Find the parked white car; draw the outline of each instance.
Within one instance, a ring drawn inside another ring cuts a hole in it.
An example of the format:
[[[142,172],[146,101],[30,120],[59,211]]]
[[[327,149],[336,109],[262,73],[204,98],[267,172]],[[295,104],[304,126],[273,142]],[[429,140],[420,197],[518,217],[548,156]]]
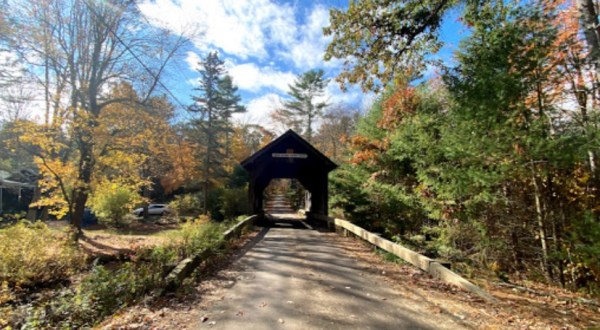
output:
[[[170,210],[166,204],[149,204],[148,209],[148,215],[163,215],[167,214],[171,211]],[[143,208],[138,208],[131,212],[137,216],[141,216],[143,213]]]

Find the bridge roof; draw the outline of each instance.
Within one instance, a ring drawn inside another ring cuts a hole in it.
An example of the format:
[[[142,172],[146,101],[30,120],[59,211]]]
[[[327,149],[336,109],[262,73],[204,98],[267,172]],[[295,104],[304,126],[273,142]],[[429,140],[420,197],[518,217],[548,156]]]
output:
[[[299,135],[290,129],[286,132],[261,149],[240,163],[247,171],[253,171],[259,164],[279,162],[286,158],[286,154],[290,155],[290,159],[297,155],[299,162],[305,160],[311,163],[312,167],[324,171],[329,172],[338,167],[335,163]]]

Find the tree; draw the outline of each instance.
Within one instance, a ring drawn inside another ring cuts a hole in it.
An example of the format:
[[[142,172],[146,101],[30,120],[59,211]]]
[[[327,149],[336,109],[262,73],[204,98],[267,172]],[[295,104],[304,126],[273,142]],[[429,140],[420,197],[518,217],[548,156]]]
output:
[[[593,254],[599,251],[600,216],[596,207],[598,183],[588,153],[598,146],[597,114],[593,73],[583,60],[577,25],[570,16],[569,7],[559,1],[537,1],[526,3],[486,2],[479,12],[470,12],[467,18],[472,27],[472,34],[462,42],[456,56],[456,65],[445,72],[441,81],[432,80],[418,86],[396,77],[357,126],[357,134],[351,139],[354,157],[335,174],[332,185],[333,201],[353,220],[376,229],[393,239],[407,240],[432,254],[457,259],[467,259],[501,274],[512,273],[519,276],[544,275],[547,282],[596,290],[594,282],[600,278],[600,264]]]
[[[452,0],[399,1],[381,0],[351,1],[347,10],[330,9],[330,26],[323,29],[325,35],[332,36],[332,40],[326,49],[325,60],[330,60],[335,58],[343,60],[344,66],[343,70],[336,79],[344,88],[347,83],[359,83],[364,90],[379,90],[388,83],[401,76],[411,78],[418,74],[425,66],[424,54],[439,50],[438,29],[442,22],[443,14],[459,1]]]
[[[147,102],[159,84],[159,79],[167,64],[184,42],[185,38],[175,38],[166,32],[145,24],[134,2],[113,1],[105,2],[51,0],[43,2],[35,1],[10,2],[8,15],[14,32],[9,41],[12,50],[16,52],[30,73],[37,77],[46,95],[46,104],[55,108],[51,116],[48,111],[46,123],[53,128],[67,127],[69,140],[65,146],[67,150],[59,161],[66,164],[67,156],[76,158],[73,170],[76,175],[70,194],[67,211],[73,226],[80,231],[84,209],[90,193],[91,185],[97,165],[96,152],[97,145],[93,132],[99,124],[99,118],[109,105],[128,100],[113,97],[106,91],[112,83],[120,81],[135,81],[135,88],[142,93],[142,103]],[[42,166],[50,163],[50,158],[40,162]]]
[[[231,148],[231,156],[232,166],[240,165],[238,164],[256,152],[274,139],[274,134],[258,124],[241,124],[237,123],[234,128],[234,132],[230,140]]]
[[[213,182],[218,179],[226,178],[225,159],[229,147],[228,143],[232,133],[232,126],[230,121],[232,114],[246,111],[240,103],[240,97],[237,93],[237,88],[233,85],[231,77],[226,74],[224,63],[218,56],[217,52],[210,52],[205,59],[200,62],[200,67],[198,71],[200,75],[198,88],[193,89],[199,94],[191,97],[195,101],[189,108],[190,112],[199,116],[190,123],[198,145],[198,149],[201,159],[201,171],[203,191],[203,211],[208,212],[208,202],[210,189]]]
[[[336,162],[342,161],[346,154],[349,138],[353,135],[356,124],[359,118],[359,112],[349,108],[345,108],[341,107],[334,107],[326,112],[323,116],[323,121],[315,138],[315,144],[319,150]]]
[[[592,0],[575,0],[578,9],[582,23],[586,42],[589,48],[589,62],[594,65],[596,73],[596,80],[600,82],[600,22],[598,18],[598,5],[596,1]]]
[[[95,144],[94,152],[95,168],[89,187],[89,193],[92,198],[88,204],[95,210],[104,212],[104,201],[116,201],[111,197],[124,196],[124,192],[136,194],[140,191],[149,191],[159,179],[179,175],[183,160],[170,154],[179,152],[179,141],[173,129],[169,124],[173,109],[164,97],[152,97],[146,105],[141,105],[137,94],[129,84],[123,83],[114,87],[109,96],[122,99],[122,102],[109,104],[98,118],[98,125],[89,133]],[[77,181],[75,168],[78,160],[77,153],[69,146],[70,140],[59,123],[54,126],[21,121],[14,130],[20,145],[16,150],[28,150],[41,172],[40,189],[43,193],[32,205],[48,207],[53,214],[61,217],[69,214],[69,206],[72,202]],[[120,195],[110,195],[113,186],[118,186]],[[131,201],[139,202],[142,198],[138,196]],[[120,205],[130,207],[131,202]]]
[[[273,114],[273,118],[278,121],[285,123],[288,127],[294,129],[306,137],[308,141],[312,141],[313,135],[313,126],[316,120],[322,116],[324,110],[329,104],[321,100],[324,95],[324,90],[327,84],[328,80],[324,78],[324,70],[310,70],[298,76],[293,84],[289,86],[289,95],[292,99],[285,102],[283,108],[276,110]]]

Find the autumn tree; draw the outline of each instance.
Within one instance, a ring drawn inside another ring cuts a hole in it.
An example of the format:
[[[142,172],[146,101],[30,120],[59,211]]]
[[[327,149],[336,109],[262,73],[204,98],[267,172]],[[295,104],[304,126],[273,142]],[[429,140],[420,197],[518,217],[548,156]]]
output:
[[[272,117],[277,121],[284,123],[286,126],[295,130],[306,137],[308,141],[312,141],[313,137],[313,127],[316,121],[322,117],[324,109],[330,104],[323,100],[325,92],[324,90],[328,81],[324,76],[324,70],[310,70],[298,76],[293,84],[289,85],[289,89],[288,93],[291,99],[284,102],[283,107],[274,111]]]
[[[324,34],[333,37],[325,52],[325,60],[340,59],[344,62],[343,70],[335,79],[343,85],[359,83],[364,90],[379,90],[399,76],[414,77],[428,64],[424,54],[438,51],[441,44],[438,38],[438,30],[441,25],[444,13],[460,1],[450,0],[402,1],[377,0],[351,1],[347,9],[330,9],[330,26],[324,28]]]
[[[314,139],[315,146],[326,155],[336,162],[342,161],[346,156],[346,152],[350,138],[354,134],[355,127],[360,115],[358,111],[341,106],[331,108],[324,113],[321,125]]]
[[[225,161],[229,148],[228,142],[233,131],[230,119],[233,114],[245,111],[244,107],[240,104],[241,99],[237,92],[237,88],[233,84],[231,77],[227,75],[223,62],[216,52],[211,52],[200,62],[198,87],[194,89],[198,94],[193,96],[194,103],[189,107],[189,111],[198,117],[190,122],[198,145],[198,156],[201,160],[200,168],[202,177],[203,197],[203,208],[207,213],[209,193],[212,184],[217,180],[226,177]]]
[[[191,168],[195,163],[186,157],[182,157],[178,154],[183,150],[189,151],[188,145],[184,143],[170,123],[174,115],[174,107],[165,96],[153,96],[143,103],[138,94],[130,84],[122,83],[114,87],[111,93],[115,98],[122,98],[122,102],[112,104],[107,107],[100,118],[98,127],[94,132],[97,142],[98,175],[106,176],[105,172],[116,173],[123,178],[129,178],[127,183],[120,179],[122,184],[128,186],[134,191],[142,191],[143,196],[147,201],[153,190],[174,190],[183,179],[179,168]],[[193,178],[195,172],[190,169],[187,179]],[[164,187],[159,186],[161,181],[165,183]],[[183,165],[184,160],[189,163]]]
[[[231,143],[232,157],[231,161],[238,164],[256,152],[274,139],[275,135],[270,131],[260,125],[254,124],[239,124],[234,125],[233,134],[231,139]]]
[[[174,130],[169,124],[173,108],[164,97],[151,97],[146,104],[140,104],[138,95],[129,83],[121,83],[113,88],[109,95],[120,98],[122,102],[109,104],[98,119],[98,124],[90,133],[95,145],[93,157],[96,163],[89,190],[91,198],[87,205],[100,215],[104,215],[115,223],[119,223],[114,215],[122,215],[148,196],[140,196],[139,191],[148,191],[156,186],[156,182],[164,178],[182,181],[179,168],[195,164],[188,159],[171,156],[175,151],[179,151],[179,140]],[[52,214],[60,218],[69,214],[69,206],[72,202],[77,181],[76,173],[77,153],[69,146],[70,140],[62,125],[51,126],[32,122],[20,121],[13,130],[19,137],[16,144],[12,144],[15,150],[24,150],[31,155],[40,172],[42,178],[39,183],[42,194],[32,206],[49,208]],[[116,200],[127,201],[127,203],[114,205]],[[110,212],[106,213],[104,207],[111,207]],[[185,175],[193,176],[195,172],[191,171]],[[167,180],[170,185],[178,184]]]
[[[46,96],[46,103],[54,107],[53,115],[47,114],[47,121],[50,127],[66,127],[69,139],[65,147],[69,156],[77,158],[71,171],[76,174],[68,202],[67,212],[74,227],[80,230],[83,213],[90,193],[91,185],[97,165],[97,143],[92,132],[100,125],[99,120],[103,112],[109,105],[121,102],[121,98],[115,98],[106,92],[111,83],[123,80],[136,81],[135,87],[142,93],[141,101],[148,101],[158,85],[158,81],[167,64],[185,39],[174,37],[165,32],[149,26],[142,18],[135,4],[130,2],[94,2],[86,1],[66,2],[57,0],[44,2],[34,1],[8,2],[8,16],[14,32],[9,41],[10,46],[20,57],[21,61],[33,75],[37,76]],[[48,163],[57,159],[44,159],[41,164]],[[59,173],[49,174],[56,179]],[[59,161],[66,164],[64,156]]]

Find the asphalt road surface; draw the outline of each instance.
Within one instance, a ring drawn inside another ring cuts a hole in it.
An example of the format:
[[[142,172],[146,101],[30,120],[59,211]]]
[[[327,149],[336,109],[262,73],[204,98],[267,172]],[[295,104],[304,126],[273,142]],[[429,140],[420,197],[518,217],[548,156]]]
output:
[[[271,228],[266,228],[259,234],[260,240],[241,258],[237,261],[240,272],[237,280],[231,287],[224,289],[222,299],[212,302],[208,307],[205,318],[197,323],[193,328],[235,329],[459,329],[465,328],[465,324],[448,315],[431,313],[431,307],[419,299],[411,298],[396,291],[382,280],[381,276],[368,272],[366,268],[337,246],[328,235],[312,229],[296,215],[285,212],[283,205],[273,205],[277,210]]]

